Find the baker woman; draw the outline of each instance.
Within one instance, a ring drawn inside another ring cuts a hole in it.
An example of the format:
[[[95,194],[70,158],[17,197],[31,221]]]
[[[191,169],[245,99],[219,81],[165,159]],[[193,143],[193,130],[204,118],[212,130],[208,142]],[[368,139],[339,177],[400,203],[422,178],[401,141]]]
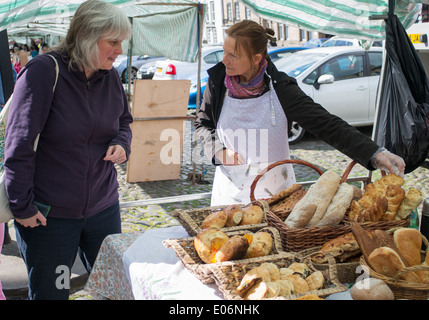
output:
[[[195,124],[198,136],[204,146],[205,153],[216,166],[211,202],[211,206],[250,202],[250,186],[258,174],[263,174],[254,191],[255,199],[267,198],[296,182],[292,164],[278,166],[264,174],[263,170],[271,163],[290,158],[288,139],[288,123],[295,121],[305,129],[370,170],[378,169],[403,175],[405,167],[403,159],[378,146],[369,138],[338,117],[331,114],[305,94],[299,87],[294,79],[277,70],[267,54],[267,44],[272,30],[264,28],[254,21],[246,20],[233,25],[227,30],[224,45],[224,56],[222,62],[208,70],[209,78]]]

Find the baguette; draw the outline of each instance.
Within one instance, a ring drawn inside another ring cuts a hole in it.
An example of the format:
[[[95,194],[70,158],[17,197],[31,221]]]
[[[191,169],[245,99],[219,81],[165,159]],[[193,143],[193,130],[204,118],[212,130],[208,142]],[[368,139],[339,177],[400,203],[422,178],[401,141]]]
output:
[[[321,220],[339,187],[341,177],[333,171],[327,171],[322,174],[313,186],[315,187],[310,189],[307,194],[310,193],[306,203],[312,203],[317,205],[317,209],[308,224],[309,227],[314,226]]]
[[[334,226],[338,225],[341,220],[343,219],[347,209],[349,208],[354,195],[354,188],[347,183],[342,183],[339,187],[327,209],[326,212],[321,219],[316,225],[319,226]]]

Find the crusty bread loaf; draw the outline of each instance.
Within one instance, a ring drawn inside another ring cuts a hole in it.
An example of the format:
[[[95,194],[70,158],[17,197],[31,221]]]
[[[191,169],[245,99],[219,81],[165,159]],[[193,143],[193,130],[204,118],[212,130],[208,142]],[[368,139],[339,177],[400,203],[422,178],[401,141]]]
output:
[[[393,221],[400,206],[405,196],[405,190],[400,187],[401,186],[393,185],[389,185],[386,189],[385,196],[388,202],[388,208],[383,216],[382,215],[381,221]]]
[[[270,254],[273,247],[273,240],[271,236],[268,232],[258,231],[258,232],[251,234],[250,233],[245,235],[249,242],[249,246],[246,253],[245,258],[253,258],[258,257],[265,256]]]
[[[368,262],[373,269],[377,272],[386,276],[393,277],[397,275],[397,273],[405,268],[405,265],[398,254],[392,249],[388,247],[379,247],[372,251],[369,257]],[[415,273],[410,271],[410,272],[403,273],[400,277],[402,279],[411,282],[421,282],[419,278]]]
[[[320,176],[313,186],[315,188],[310,188],[308,192],[309,196],[307,199],[307,204],[316,204],[317,208],[313,216],[307,225],[310,227],[316,225],[321,220],[333,198],[338,189],[340,183],[341,177],[336,173],[332,171],[328,170]]]
[[[395,217],[395,221],[396,220],[406,219],[414,209],[418,207],[421,203],[423,199],[421,192],[418,189],[414,188],[410,188],[406,194],[405,195],[404,199],[401,204]]]
[[[408,266],[413,266],[421,264],[421,257],[420,252],[422,248],[422,239],[420,231],[412,228],[401,228],[394,231],[393,236],[393,240],[394,244],[400,253],[402,257],[406,262]]]
[[[220,229],[224,227],[227,220],[227,214],[223,211],[215,211],[217,212],[213,212],[206,217],[203,221],[200,226],[201,229],[205,229],[214,227],[215,228]]]
[[[230,227],[239,225],[242,219],[243,213],[243,212],[242,208],[240,204],[232,204],[224,208],[227,218],[225,225],[225,227]]]
[[[328,255],[332,255],[338,262],[344,262],[349,258],[353,256],[359,255],[361,252],[358,243],[355,238],[352,232],[350,232],[343,235],[339,236],[324,243],[318,252],[312,257],[312,261],[316,263],[324,263],[328,262]]]
[[[316,290],[317,290],[323,287],[325,282],[325,280],[322,272],[318,270],[311,274],[305,279],[308,285],[308,287],[309,291]]]
[[[338,225],[341,220],[343,219],[348,208],[349,208],[354,195],[354,188],[350,185],[347,182],[341,183],[331,202],[328,207],[325,213],[316,226],[334,226]]]
[[[216,253],[214,257],[214,262],[221,262],[242,259],[245,255],[249,246],[247,239],[242,236],[236,235],[228,239],[221,247]]]
[[[288,197],[298,190],[302,189],[302,185],[300,184],[293,184],[293,185],[278,193],[274,195],[269,199],[267,201],[268,205],[270,205],[270,206],[277,203],[282,200]]]
[[[225,233],[220,230],[216,228],[209,228],[201,230],[194,239],[194,247],[199,257],[206,263],[214,263],[214,257],[217,252],[229,238]]]
[[[305,204],[301,205],[298,209],[292,211],[290,215],[286,218],[285,223],[288,227],[293,228],[301,228],[306,226],[309,222],[313,216],[316,211],[317,207],[315,204],[311,203],[309,204]]]
[[[271,211],[280,217],[283,217],[283,219],[287,218],[287,217],[292,211],[296,204],[304,197],[307,192],[307,190],[302,188],[297,190],[284,199],[274,204],[270,207]]]

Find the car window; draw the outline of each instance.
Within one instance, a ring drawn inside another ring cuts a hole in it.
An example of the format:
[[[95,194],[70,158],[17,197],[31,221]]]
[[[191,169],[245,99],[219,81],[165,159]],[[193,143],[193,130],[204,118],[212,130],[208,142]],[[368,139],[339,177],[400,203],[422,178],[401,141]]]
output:
[[[370,68],[370,76],[377,76],[381,74],[382,60],[382,52],[370,52],[368,53]]]
[[[285,57],[276,61],[275,64],[278,69],[279,70],[287,74],[292,77],[296,77],[327,55],[327,53],[320,52],[314,53],[309,53],[304,50]]]
[[[356,55],[350,54],[352,55],[348,55],[342,56],[330,61],[321,67],[321,74],[330,74],[334,76],[335,81],[355,78],[363,76],[363,55]]]
[[[203,58],[205,63],[210,64],[216,64],[220,61],[219,60],[217,56],[217,52],[214,52],[210,53]]]

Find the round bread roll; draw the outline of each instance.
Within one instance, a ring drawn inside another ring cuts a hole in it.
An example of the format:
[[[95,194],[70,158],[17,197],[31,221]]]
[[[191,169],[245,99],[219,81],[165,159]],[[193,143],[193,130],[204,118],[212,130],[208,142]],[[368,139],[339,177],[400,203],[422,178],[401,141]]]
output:
[[[293,275],[286,276],[284,280],[289,280],[293,284],[294,294],[304,293],[309,291],[309,287],[307,281],[300,276],[295,274]]]
[[[245,255],[249,246],[247,239],[242,236],[236,235],[227,240],[221,247],[215,255],[214,262],[222,262],[226,261],[242,259]]]
[[[383,280],[374,278],[368,278],[355,283],[350,290],[350,294],[353,300],[394,300],[394,295],[392,291],[389,287]]]
[[[225,224],[225,227],[231,227],[239,225],[242,219],[243,213],[241,205],[237,204],[233,204],[228,206],[224,208],[224,210],[227,216],[227,220]]]
[[[245,258],[253,258],[257,257],[266,256],[270,254],[273,246],[273,240],[271,236],[268,232],[259,231],[253,234],[246,234],[245,236],[249,242],[249,247],[245,256]]]
[[[316,290],[322,288],[325,282],[324,276],[320,270],[316,271],[311,274],[305,279],[308,285],[309,289],[309,291]]]
[[[251,205],[244,208],[243,209],[243,215],[240,224],[241,225],[261,224],[264,214],[263,209],[260,207],[256,205]]]
[[[194,246],[197,253],[200,258],[206,263],[214,263],[214,258],[216,254],[219,250],[229,238],[225,233],[220,230],[216,228],[207,228],[209,229],[204,229],[198,233],[194,239]]]
[[[294,275],[295,274],[298,275],[304,279],[310,274],[310,271],[308,267],[305,263],[301,263],[295,262],[290,265],[289,266],[288,268],[292,270]]]
[[[215,227],[214,228],[220,229],[224,227],[227,221],[227,214],[223,211],[217,211],[208,215],[201,224],[199,228],[204,229]]]

